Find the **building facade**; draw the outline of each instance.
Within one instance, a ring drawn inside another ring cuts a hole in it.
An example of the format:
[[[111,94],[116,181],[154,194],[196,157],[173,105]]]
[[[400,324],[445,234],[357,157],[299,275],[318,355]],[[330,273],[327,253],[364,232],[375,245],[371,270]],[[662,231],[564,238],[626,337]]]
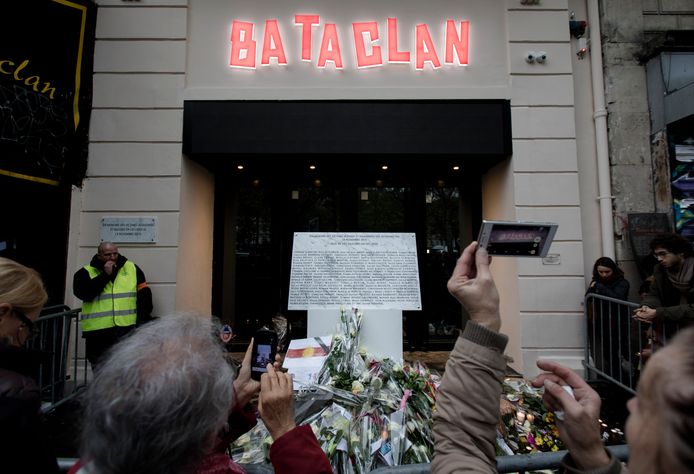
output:
[[[571,33],[570,19],[592,22],[597,13],[598,1],[443,1],[425,5],[414,2],[272,2],[262,4],[239,0],[102,0],[98,2],[87,179],[72,191],[65,295],[71,295],[70,275],[89,260],[101,236],[103,218],[155,218],[157,240],[152,243],[119,243],[120,251],[144,269],[154,295],[155,316],[175,311],[212,312],[239,328],[285,310],[291,233],[298,231],[409,231],[417,234],[423,297],[426,324],[458,318],[457,309],[443,289],[450,262],[460,247],[473,240],[481,219],[548,221],[560,224],[549,258],[495,258],[492,268],[502,296],[502,330],[512,338],[508,350],[516,370],[532,376],[538,357],[552,357],[581,371],[584,327],[583,296],[594,260],[613,249],[612,201],[605,199],[606,134],[599,32]],[[292,313],[290,318],[300,329],[303,315]],[[399,35],[398,48],[390,48],[393,30]],[[436,225],[454,221],[453,231]],[[67,305],[78,306],[80,301],[66,297]]]
[[[692,60],[694,19],[694,2],[690,1],[638,1],[601,2],[601,24],[604,35],[603,47],[604,57],[605,93],[608,114],[612,191],[614,198],[616,256],[632,283],[632,297],[636,297],[637,282],[648,276],[653,261],[647,259],[647,243],[656,229],[672,230],[691,238],[692,212],[689,208],[691,192],[686,183],[691,167],[688,154],[692,139],[692,118],[694,111]]]

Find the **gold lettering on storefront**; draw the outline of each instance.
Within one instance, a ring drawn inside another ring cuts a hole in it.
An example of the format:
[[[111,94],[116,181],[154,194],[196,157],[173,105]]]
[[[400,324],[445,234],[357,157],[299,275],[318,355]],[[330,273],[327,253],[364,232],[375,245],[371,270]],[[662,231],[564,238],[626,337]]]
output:
[[[49,82],[41,80],[40,76],[36,75],[26,76],[29,71],[22,72],[29,66],[30,61],[27,58],[18,65],[12,60],[5,59],[0,61],[0,74],[12,76],[14,80],[32,88],[36,92],[48,95],[49,99],[54,99],[54,96],[57,90]]]

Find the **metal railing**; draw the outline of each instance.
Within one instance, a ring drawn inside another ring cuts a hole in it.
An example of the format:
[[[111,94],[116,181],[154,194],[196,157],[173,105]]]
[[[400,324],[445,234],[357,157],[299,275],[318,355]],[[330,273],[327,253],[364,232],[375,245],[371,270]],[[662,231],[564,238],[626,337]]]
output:
[[[49,412],[77,395],[80,390],[86,385],[88,371],[86,358],[80,367],[79,358],[79,327],[78,322],[81,308],[71,309],[64,305],[45,308],[36,323],[39,331],[39,336],[30,343],[29,348],[40,355],[40,363],[37,370],[36,379],[41,391],[42,405],[43,412]]]
[[[585,355],[586,378],[593,374],[603,378],[634,394],[640,371],[645,360],[644,351],[658,348],[653,343],[654,337],[651,325],[634,320],[631,316],[638,304],[589,293],[585,299],[586,332]],[[35,348],[50,354],[50,363],[42,364],[43,370],[48,370],[47,376],[39,379],[42,392],[50,404],[43,410],[51,410],[75,396],[87,384],[87,360],[79,357],[79,330],[78,325],[80,309],[61,307],[62,311],[39,317],[40,337],[34,341]],[[519,473],[547,469],[558,469],[567,451],[549,452],[496,457],[498,473]],[[422,474],[431,472],[431,464],[416,464],[378,469],[372,472],[379,473]],[[620,461],[627,462],[629,454],[627,444],[607,447]],[[242,465],[249,474],[268,474],[274,472],[270,465]],[[76,462],[76,458],[58,458],[60,469],[65,472]]]
[[[640,355],[642,350],[647,344],[647,331],[650,325],[632,319],[633,310],[639,306],[638,304],[591,293],[585,297],[586,342],[584,346],[584,362],[586,369],[586,378],[597,375],[617,385],[634,394],[642,361]]]
[[[680,328],[677,323],[665,323],[667,331],[663,330],[663,322],[646,323],[633,319],[633,311],[642,305],[596,294],[587,294],[584,308],[586,327],[584,363],[586,370],[586,380],[592,374],[603,378],[629,392],[635,394],[637,385],[643,366],[653,352],[666,344]]]
[[[525,472],[549,469],[558,469],[562,460],[568,451],[526,454],[511,456],[496,456],[497,469],[499,473],[515,473],[524,474]],[[413,464],[400,466],[376,469],[370,472],[384,474],[388,473],[407,474],[425,474],[431,472],[431,464]],[[264,464],[243,464],[242,466],[248,474],[270,474],[274,472],[271,466]],[[617,445],[606,447],[618,459],[624,462],[628,461],[629,451],[627,445]],[[77,460],[73,458],[58,458],[60,470],[67,472]]]

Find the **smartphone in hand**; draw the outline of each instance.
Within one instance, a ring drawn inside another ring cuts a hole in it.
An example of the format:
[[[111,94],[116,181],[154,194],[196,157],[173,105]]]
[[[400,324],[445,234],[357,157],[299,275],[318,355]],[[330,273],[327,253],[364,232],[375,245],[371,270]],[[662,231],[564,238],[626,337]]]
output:
[[[262,373],[267,372],[267,363],[274,363],[277,350],[278,340],[277,332],[265,329],[261,329],[255,333],[251,361],[251,378],[254,380],[260,380]]]

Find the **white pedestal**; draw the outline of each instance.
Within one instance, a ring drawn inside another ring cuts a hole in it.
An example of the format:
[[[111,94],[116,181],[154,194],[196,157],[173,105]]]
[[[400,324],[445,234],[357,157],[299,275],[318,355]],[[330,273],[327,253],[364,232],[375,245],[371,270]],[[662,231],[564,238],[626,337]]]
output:
[[[402,328],[402,310],[375,310],[369,309],[362,311],[363,315],[360,337],[360,346],[364,347],[367,351],[375,356],[382,357],[388,356],[395,360],[402,362],[403,354],[402,347],[403,343]],[[336,334],[340,313],[339,309],[315,309],[308,310],[307,325],[307,337],[311,337]]]

